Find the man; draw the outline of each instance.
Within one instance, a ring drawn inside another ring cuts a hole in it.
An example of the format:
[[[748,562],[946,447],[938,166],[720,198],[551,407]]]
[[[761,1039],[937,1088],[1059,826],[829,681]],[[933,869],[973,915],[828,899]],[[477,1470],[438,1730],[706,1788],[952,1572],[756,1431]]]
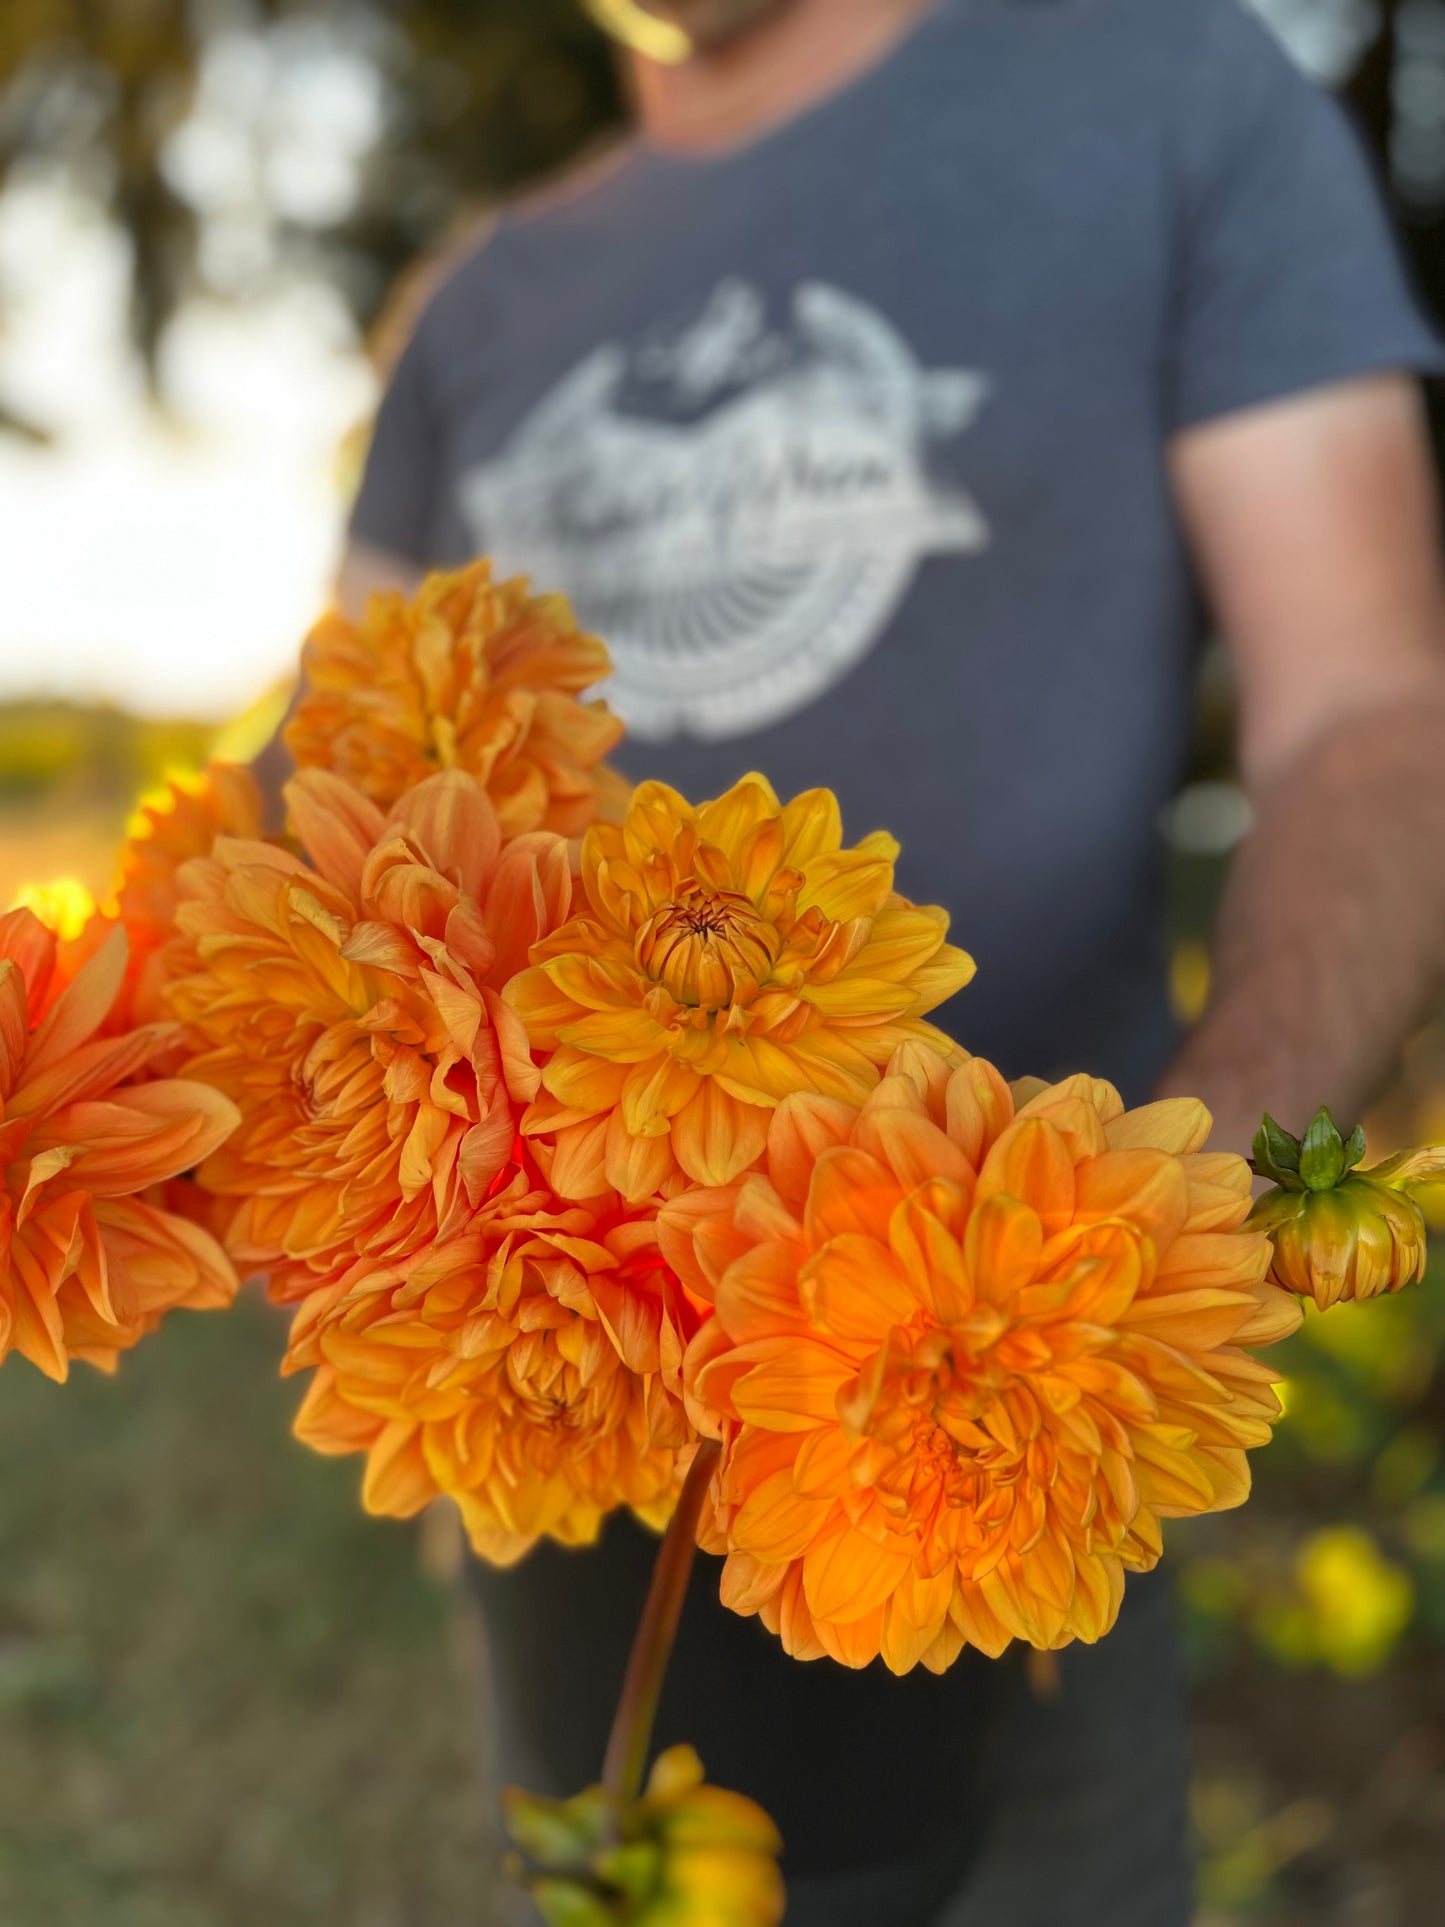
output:
[[[614,650],[629,774],[661,776],[701,799],[757,766],[784,792],[831,785],[854,835],[885,824],[902,838],[901,889],[950,908],[980,974],[945,1022],[1012,1075],[1089,1067],[1140,1100],[1159,1088],[1203,1095],[1225,1146],[1243,1150],[1265,1105],[1296,1128],[1322,1100],[1352,1122],[1445,964],[1445,588],[1416,374],[1438,355],[1405,290],[1365,166],[1335,107],[1301,80],[1234,0],[597,0],[616,28],[676,64],[633,50],[638,135],[603,165],[504,217],[431,301],[384,401],[342,585],[347,596],[482,552],[568,592]],[[1182,1927],[1189,1917],[1183,1814],[1186,1745],[1166,1594],[1132,1581],[1118,1631],[1096,1648],[1065,1653],[1058,1697],[1034,1699],[1019,1663],[966,1657],[943,1681],[792,1664],[755,1624],[722,1613],[709,1571],[695,1584],[658,1738],[694,1740],[715,1779],[761,1798],[783,1826],[794,1927]],[[592,1778],[651,1554],[644,1536],[616,1520],[596,1553],[542,1549],[513,1574],[480,1576],[496,1652],[501,1775],[565,1792]],[[1162,990],[1159,813],[1182,767],[1200,628],[1196,581],[1231,644],[1242,696],[1242,763],[1256,814],[1224,904],[1211,1009],[1180,1051]]]

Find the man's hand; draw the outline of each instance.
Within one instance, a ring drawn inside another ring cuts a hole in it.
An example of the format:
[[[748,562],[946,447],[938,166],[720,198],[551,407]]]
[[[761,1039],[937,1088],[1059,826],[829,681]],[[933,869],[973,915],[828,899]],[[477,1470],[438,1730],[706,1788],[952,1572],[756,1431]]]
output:
[[[1238,854],[1221,912],[1211,1003],[1163,1087],[1202,1095],[1216,1113],[1219,1143],[1244,1151],[1264,1108],[1299,1129],[1322,1101],[1350,1120],[1371,1096],[1445,972],[1445,590],[1438,503],[1420,397],[1414,382],[1393,375],[1350,383],[1209,424],[1179,437],[1170,453],[1175,487],[1201,576],[1238,666],[1244,773],[1257,821]]]

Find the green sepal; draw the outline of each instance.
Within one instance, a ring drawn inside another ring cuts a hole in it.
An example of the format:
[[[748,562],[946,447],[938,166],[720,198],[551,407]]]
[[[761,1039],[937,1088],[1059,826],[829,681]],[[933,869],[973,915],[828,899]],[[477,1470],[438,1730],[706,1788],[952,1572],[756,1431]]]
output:
[[[1366,1134],[1363,1124],[1358,1124],[1344,1146],[1345,1168],[1346,1173],[1356,1168],[1364,1158],[1367,1148]]]
[[[1344,1143],[1328,1108],[1322,1107],[1309,1125],[1302,1142],[1299,1160],[1299,1174],[1308,1189],[1315,1192],[1331,1191],[1345,1174],[1346,1167]]]
[[[1300,1191],[1305,1188],[1299,1173],[1301,1149],[1299,1141],[1281,1127],[1266,1113],[1253,1145],[1253,1164],[1256,1172],[1287,1190]]]
[[[595,1791],[562,1801],[546,1799],[512,1788],[502,1795],[504,1823],[509,1839],[538,1867],[554,1873],[585,1873],[606,1832],[609,1809]]]
[[[531,1895],[547,1927],[615,1927],[617,1916],[615,1909],[583,1885],[569,1881],[539,1879],[530,1884]]]
[[[638,1840],[600,1853],[595,1862],[595,1873],[609,1888],[614,1888],[631,1903],[642,1903],[652,1898],[660,1885],[663,1859],[662,1848],[654,1840]]]

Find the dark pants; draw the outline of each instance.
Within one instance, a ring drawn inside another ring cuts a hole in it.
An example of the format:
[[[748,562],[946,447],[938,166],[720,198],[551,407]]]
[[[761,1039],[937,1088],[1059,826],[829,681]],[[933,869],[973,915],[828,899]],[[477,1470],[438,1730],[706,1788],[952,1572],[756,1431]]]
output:
[[[1021,1653],[993,1662],[969,1651],[943,1679],[919,1670],[899,1681],[878,1664],[863,1673],[789,1660],[760,1624],[725,1612],[717,1598],[718,1563],[698,1561],[657,1726],[658,1748],[686,1739],[698,1748],[711,1780],[756,1798],[777,1820],[787,1845],[788,1927],[1186,1927],[1191,1915],[1186,1847],[1187,1727],[1169,1590],[1157,1577],[1131,1580],[1118,1629],[1095,1648],[1072,1647],[1060,1656],[1060,1692],[1043,1700],[1031,1690]],[[580,1554],[545,1546],[511,1574],[474,1568],[492,1655],[492,1762],[496,1783],[567,1795],[594,1781],[657,1543],[626,1520],[612,1520],[600,1548]]]

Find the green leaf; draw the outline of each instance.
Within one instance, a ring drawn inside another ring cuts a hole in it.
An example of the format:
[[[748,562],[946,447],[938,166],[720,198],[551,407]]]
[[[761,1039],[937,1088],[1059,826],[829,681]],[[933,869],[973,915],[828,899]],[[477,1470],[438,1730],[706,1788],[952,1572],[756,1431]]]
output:
[[[1346,1172],[1353,1170],[1360,1164],[1366,1153],[1367,1145],[1366,1136],[1363,1124],[1358,1124],[1344,1146]]]
[[[1253,1144],[1253,1163],[1257,1172],[1286,1189],[1296,1191],[1304,1189],[1299,1173],[1300,1142],[1280,1127],[1267,1113]]]
[[[1328,1109],[1322,1107],[1306,1131],[1300,1150],[1299,1173],[1309,1190],[1319,1192],[1332,1190],[1344,1175],[1346,1168],[1344,1143]]]

